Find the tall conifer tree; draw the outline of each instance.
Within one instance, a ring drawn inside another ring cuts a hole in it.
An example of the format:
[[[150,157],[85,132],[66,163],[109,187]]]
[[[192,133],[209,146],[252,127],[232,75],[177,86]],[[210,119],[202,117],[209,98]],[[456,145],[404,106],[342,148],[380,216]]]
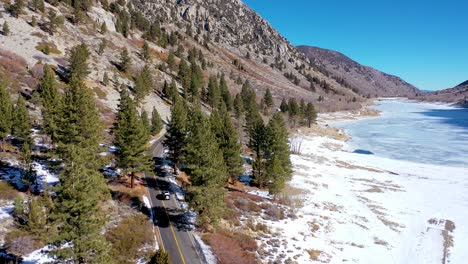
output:
[[[13,117],[12,115],[13,111],[13,104],[12,104],[10,95],[3,80],[0,77],[0,138],[2,138],[11,133]]]
[[[75,145],[69,145],[67,159],[64,167],[64,171],[60,176],[60,183],[55,190],[57,195],[54,201],[54,208],[51,218],[56,229],[55,235],[51,238],[53,249],[50,254],[59,262],[88,263],[107,263],[111,260],[108,257],[108,245],[105,239],[101,234],[105,223],[105,217],[102,212],[100,205],[102,201],[109,198],[109,193],[103,177],[97,170],[89,167],[89,153],[84,149]]]
[[[39,92],[41,97],[43,122],[45,132],[50,135],[54,142],[57,138],[58,128],[58,124],[60,117],[60,112],[62,105],[62,100],[61,96],[58,91],[57,87],[57,83],[53,72],[49,66],[45,64],[44,69],[44,74],[40,81],[39,88]]]
[[[28,140],[30,136],[31,132],[32,125],[29,114],[28,110],[27,110],[24,98],[20,95],[19,96],[14,111],[13,130],[12,128],[13,135],[17,137],[21,142],[24,142]]]
[[[164,144],[169,151],[169,157],[172,161],[174,165],[174,169],[177,168],[182,157],[185,144],[186,137],[187,119],[187,115],[186,106],[182,100],[183,99],[176,99],[174,104],[171,110],[171,119],[167,127],[166,139],[164,140]]]
[[[133,189],[135,173],[147,170],[149,167],[149,158],[146,154],[147,146],[146,146],[149,140],[149,133],[138,113],[135,102],[130,98],[126,90],[122,88],[119,108],[113,130],[114,138],[114,143],[118,149],[116,154],[118,162],[118,166],[131,175],[131,186]]]
[[[227,169],[223,161],[223,156],[218,146],[215,136],[211,131],[210,122],[203,114],[199,105],[195,105],[190,114],[188,125],[188,129],[190,136],[187,137],[183,160],[186,165],[186,170],[192,182],[191,203],[193,207],[199,214],[198,222],[202,225],[210,223],[215,224],[221,216],[224,209],[224,187],[228,179]]]
[[[81,44],[73,47],[70,53],[69,62],[70,60],[69,72],[70,70],[70,79],[75,78],[79,80],[84,80],[87,76],[89,74],[89,70],[87,60],[89,59],[90,53],[89,49],[85,43],[81,43]]]
[[[151,134],[154,135],[158,134],[162,129],[163,127],[163,123],[161,118],[158,112],[155,107],[153,107],[151,119]]]

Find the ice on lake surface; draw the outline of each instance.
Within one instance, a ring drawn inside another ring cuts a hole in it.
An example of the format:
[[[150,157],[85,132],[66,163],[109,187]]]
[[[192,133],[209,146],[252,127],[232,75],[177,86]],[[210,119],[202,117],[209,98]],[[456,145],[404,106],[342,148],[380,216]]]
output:
[[[332,123],[335,127],[343,128],[352,138],[349,151],[361,154],[365,152],[388,158],[433,164],[463,167],[468,167],[468,109],[458,108],[432,103],[418,103],[406,100],[380,100],[373,108],[382,111],[382,117],[368,118],[357,121],[344,121]]]

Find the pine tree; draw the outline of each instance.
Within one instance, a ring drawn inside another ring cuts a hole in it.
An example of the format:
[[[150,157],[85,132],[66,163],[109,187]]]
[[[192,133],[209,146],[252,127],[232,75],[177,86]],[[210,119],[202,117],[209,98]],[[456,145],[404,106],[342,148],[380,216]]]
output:
[[[114,138],[114,143],[117,147],[118,150],[116,154],[118,162],[118,166],[131,175],[131,186],[133,189],[135,174],[136,172],[148,170],[149,166],[149,158],[146,154],[147,147],[146,146],[149,140],[149,129],[144,124],[137,111],[135,102],[130,98],[125,89],[122,88],[119,108],[113,130]]]
[[[171,263],[170,261],[169,254],[162,249],[158,249],[158,250],[155,254],[151,259],[149,263],[150,264],[167,264]]]
[[[142,50],[141,55],[144,61],[149,61],[151,58],[150,49],[148,43],[145,41],[142,47]]]
[[[82,9],[81,8],[81,0],[73,0],[73,6],[74,10],[73,14],[73,18],[72,20],[74,24],[78,24],[84,20],[84,17],[85,15]]]
[[[280,107],[281,112],[285,113],[289,111],[289,106],[284,97],[281,102]]]
[[[145,65],[141,71],[136,77],[134,91],[135,89],[135,99],[139,104],[153,89],[153,84],[154,86],[153,80],[150,69],[148,65]]]
[[[30,136],[31,132],[32,125],[29,114],[28,110],[27,110],[24,98],[20,95],[19,95],[13,115],[14,114],[12,131],[14,136],[16,137],[22,142],[26,141]]]
[[[309,129],[310,128],[312,123],[314,123],[316,119],[317,115],[316,111],[312,103],[309,102],[306,107],[305,114],[304,114],[308,124]]]
[[[120,70],[124,72],[128,72],[128,71],[131,67],[131,62],[132,64],[131,58],[127,49],[128,48],[123,48],[120,54]]]
[[[44,0],[38,0],[38,10],[43,13],[45,10],[45,5]]]
[[[167,62],[168,66],[171,71],[175,71],[177,68],[177,66],[174,54],[172,51],[170,51],[168,57]]]
[[[298,113],[300,120],[300,121],[302,125],[305,116],[306,106],[304,99],[302,98],[299,105],[299,115]]]
[[[7,135],[11,133],[13,118],[12,114],[13,112],[13,106],[11,100],[10,95],[5,85],[4,81],[0,78],[0,138],[4,138]]]
[[[230,94],[228,86],[225,80],[224,74],[223,73],[220,79],[219,86],[219,87],[222,98],[225,104],[228,111],[232,111],[233,105],[233,100],[231,94]]]
[[[238,179],[236,178],[241,175],[243,171],[242,167],[241,150],[241,146],[238,134],[232,122],[230,114],[226,110],[224,105],[223,105],[220,112],[220,116],[221,128],[220,132],[215,133],[219,147],[223,154],[224,161],[226,165],[228,173],[232,180]]]
[[[254,153],[254,162],[252,166],[252,170],[255,183],[261,188],[267,186],[268,182],[268,176],[266,173],[266,166],[265,153],[266,145],[268,144],[267,139],[267,134],[265,126],[263,122],[260,117],[260,119],[256,119],[251,123],[250,128],[248,132],[249,136],[249,141],[248,145]]]
[[[109,77],[106,71],[103,76],[103,83],[106,87],[107,86],[109,85]]]
[[[10,10],[11,14],[15,17],[18,18],[18,16],[24,12],[25,5],[24,0],[15,0],[13,4],[11,5]]]
[[[234,111],[235,115],[238,120],[242,117],[244,110],[243,100],[242,99],[240,94],[237,94],[234,100]]]
[[[289,112],[290,125],[291,123],[293,127],[296,125],[296,121],[300,111],[299,106],[295,98],[290,98],[288,102]]]
[[[100,30],[100,33],[104,35],[105,34],[106,34],[108,30],[107,31],[107,27],[106,22],[102,22]]]
[[[191,69],[188,65],[186,61],[183,58],[179,64],[179,70],[178,74],[179,80],[184,90],[184,98],[188,98],[190,88],[191,84],[191,78],[192,80],[191,73]]]
[[[31,25],[32,27],[36,27],[37,24],[37,20],[36,16],[32,16],[31,21]]]
[[[175,101],[179,96],[179,91],[177,87],[176,81],[173,78],[171,84],[169,88],[170,94],[171,98],[170,96],[171,101],[175,102]]]
[[[57,138],[58,128],[58,124],[60,117],[60,112],[62,105],[62,100],[57,88],[57,85],[54,74],[49,66],[45,64],[44,69],[44,74],[40,82],[39,87],[39,91],[41,98],[42,107],[42,111],[44,130],[50,136],[54,142]]]
[[[158,112],[155,107],[153,107],[151,121],[151,134],[153,135],[157,135],[162,130],[163,126],[162,120]]]
[[[183,99],[176,99],[172,107],[171,112],[171,119],[167,127],[166,138],[163,143],[169,151],[169,157],[174,165],[175,170],[178,166],[182,157],[185,144],[186,136],[187,119],[187,115],[186,106],[182,100]]]
[[[81,43],[81,44],[73,47],[70,53],[69,61],[70,61],[69,71],[70,73],[69,75],[70,79],[75,78],[78,80],[84,80],[87,76],[89,73],[89,69],[87,61],[89,59],[90,53],[86,44],[85,43]]]
[[[34,236],[39,237],[43,236],[46,232],[46,228],[48,216],[48,208],[45,208],[41,202],[41,198],[32,198],[28,204],[28,211],[27,218],[28,220],[26,226],[27,231],[34,235]]]
[[[37,182],[36,176],[34,171],[32,167],[32,151],[31,147],[32,147],[30,142],[32,138],[29,138],[23,142],[21,148],[21,153],[20,157],[22,165],[24,169],[21,174],[21,182],[25,185],[26,185],[29,190],[31,186],[31,184],[36,184]]]
[[[151,135],[151,124],[149,119],[148,114],[144,109],[141,114],[141,121],[145,130],[148,135]]]
[[[269,88],[267,88],[267,89],[264,96],[263,100],[265,104],[268,108],[271,108],[272,107],[274,102],[273,103],[273,98],[271,92]]]
[[[8,36],[10,33],[10,28],[7,22],[5,21],[3,25],[3,27],[2,32],[4,36]]]
[[[282,168],[285,174],[281,177],[288,181],[292,175],[292,165],[290,159],[290,150],[288,138],[288,131],[285,122],[281,113],[275,113],[269,123],[267,129],[267,143],[265,146],[265,158],[267,159],[269,167],[272,166],[274,158],[278,158]]]
[[[99,142],[102,136],[102,126],[100,122],[98,110],[94,101],[94,97],[92,91],[81,81],[75,78],[72,78],[69,84],[63,100],[63,106],[61,110],[57,136],[60,152],[62,152],[66,158],[71,147],[80,148],[87,151],[89,156],[93,156],[98,152]]]
[[[223,160],[223,155],[219,148],[215,137],[211,131],[210,123],[203,114],[199,105],[196,105],[189,115],[188,129],[190,136],[186,138],[186,143],[183,161],[186,166],[186,172],[190,177],[192,184],[191,197],[190,202],[193,208],[199,213],[198,224],[202,225],[209,224],[216,224],[224,210],[224,191],[223,187],[226,185],[228,178],[227,170]]]
[[[279,193],[284,189],[287,178],[287,175],[284,170],[281,164],[280,159],[276,156],[274,156],[267,168],[266,170],[267,176],[271,179],[271,183],[269,185],[269,193],[275,195]]]
[[[203,83],[203,73],[201,69],[198,65],[198,64],[194,62],[194,63],[191,64],[191,75],[190,90],[190,94],[192,102],[197,102],[200,98],[201,90],[204,84]]]
[[[104,52],[107,45],[107,41],[104,39],[103,38],[99,45],[98,52],[97,51],[98,55],[102,55]]]
[[[207,93],[207,103],[213,108],[218,108],[220,103],[221,97],[220,91],[218,85],[217,79],[216,76],[211,76],[209,79]]]
[[[89,155],[87,150],[74,145],[70,145],[63,172],[60,176],[60,182],[56,189],[56,197],[54,200],[54,208],[51,215],[53,225],[56,229],[55,235],[51,238],[53,250],[50,253],[57,261],[62,262],[83,263],[107,263],[111,260],[108,257],[108,245],[104,237],[101,233],[105,224],[105,217],[100,205],[102,201],[109,198],[109,192],[103,177],[96,169],[88,165],[95,157]]]

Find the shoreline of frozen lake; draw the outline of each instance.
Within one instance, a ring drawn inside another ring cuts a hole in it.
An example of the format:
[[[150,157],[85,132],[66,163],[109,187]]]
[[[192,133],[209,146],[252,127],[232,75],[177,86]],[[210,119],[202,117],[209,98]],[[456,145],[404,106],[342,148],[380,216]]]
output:
[[[342,122],[340,127],[351,133],[353,137],[352,141],[346,142],[321,136],[296,136],[295,140],[301,140],[301,154],[291,156],[295,174],[289,185],[302,190],[302,194],[295,197],[302,200],[303,206],[297,210],[297,218],[278,221],[262,221],[276,234],[281,234],[280,240],[289,241],[277,254],[285,254],[300,263],[318,262],[331,263],[419,263],[423,264],[462,263],[468,259],[468,253],[465,249],[468,239],[468,169],[462,164],[453,164],[445,161],[431,164],[428,158],[404,160],[405,156],[386,155],[378,145],[359,145],[366,139],[360,135],[353,134],[349,126],[359,124],[361,130],[366,130],[363,124],[385,120],[392,117],[388,110],[384,109],[381,116]],[[417,104],[410,107],[453,109],[444,105],[428,104]],[[415,115],[421,118],[421,111],[411,111],[409,116]],[[357,149],[365,150],[373,153],[353,153]],[[438,150],[431,150],[432,159],[439,159],[433,153]],[[436,127],[435,133],[447,131]],[[435,117],[434,121],[441,122],[441,117]],[[435,128],[431,122],[427,123],[432,125],[425,129]],[[374,138],[372,143],[381,143]],[[390,128],[388,134],[395,135]],[[415,104],[403,101],[402,104]],[[398,112],[405,109],[397,107]],[[386,127],[377,126],[380,130]],[[333,126],[336,122],[327,124]],[[389,128],[395,124],[389,123]],[[461,152],[457,150],[450,153]]]

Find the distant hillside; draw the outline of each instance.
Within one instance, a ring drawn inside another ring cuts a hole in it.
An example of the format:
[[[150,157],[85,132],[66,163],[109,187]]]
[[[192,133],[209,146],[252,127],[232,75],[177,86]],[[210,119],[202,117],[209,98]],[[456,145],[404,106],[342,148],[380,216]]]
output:
[[[468,80],[452,88],[426,93],[418,94],[416,98],[423,100],[435,101],[448,102],[453,102],[458,104],[464,107],[468,107]]]
[[[370,97],[390,97],[397,96],[406,97],[416,95],[419,91],[416,87],[406,82],[399,77],[387,74],[367,66],[362,65],[342,54],[336,51],[329,50],[316,47],[304,46],[299,46],[298,49],[305,54],[316,67],[327,75],[335,79],[341,84],[350,88],[360,94]]]

